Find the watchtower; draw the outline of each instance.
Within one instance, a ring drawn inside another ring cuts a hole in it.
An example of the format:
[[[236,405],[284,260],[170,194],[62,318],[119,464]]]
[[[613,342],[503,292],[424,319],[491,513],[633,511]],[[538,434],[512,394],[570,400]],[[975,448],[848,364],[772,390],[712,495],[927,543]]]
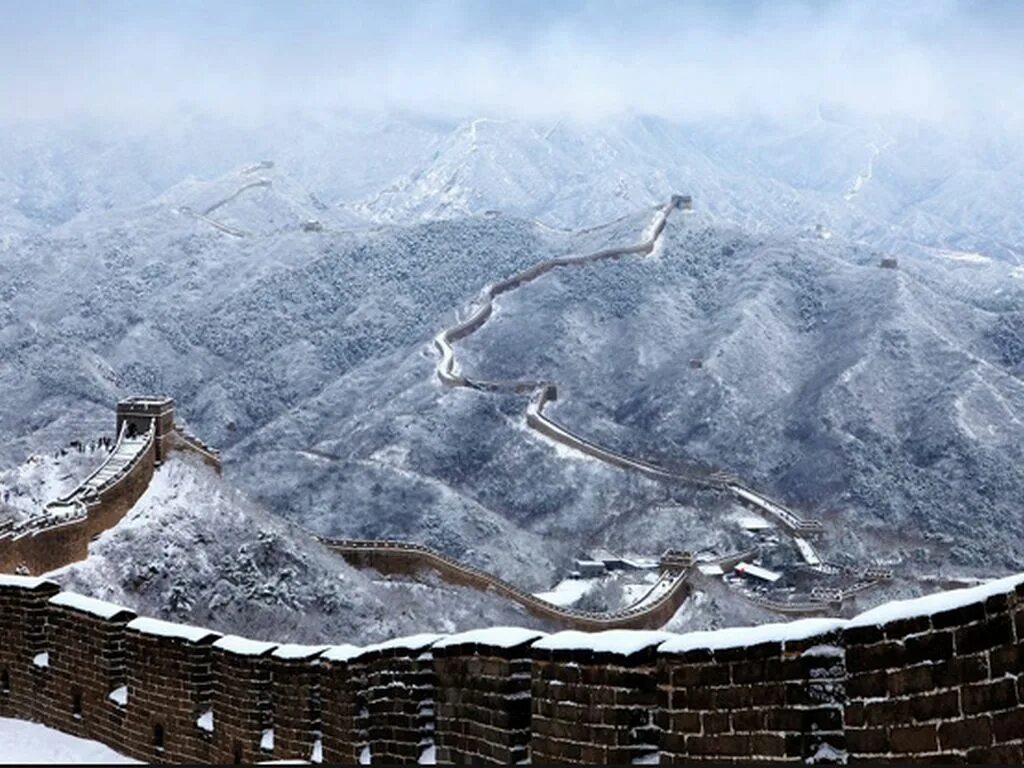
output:
[[[671,199],[671,203],[675,208],[686,211],[691,211],[693,208],[693,201],[691,195],[672,194]]]
[[[161,396],[132,396],[117,403],[117,435],[121,433],[122,425],[127,424],[127,434],[145,434],[153,422],[155,429],[155,459],[158,464],[164,460],[172,446],[171,441],[175,429],[174,414],[174,402],[172,398]]]

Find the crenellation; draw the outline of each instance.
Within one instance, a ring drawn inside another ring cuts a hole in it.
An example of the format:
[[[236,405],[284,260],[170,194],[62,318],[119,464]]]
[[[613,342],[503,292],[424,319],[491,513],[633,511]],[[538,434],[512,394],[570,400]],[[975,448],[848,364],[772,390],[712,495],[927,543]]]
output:
[[[0,576],[0,716],[33,719],[70,733],[101,741],[129,756],[156,763],[306,760],[339,763],[414,763],[433,746],[439,763],[589,763],[733,761],[884,762],[961,762],[1019,760],[1024,748],[1024,655],[1019,630],[1024,601],[1016,581],[998,582],[980,589],[884,607],[850,620],[816,620],[680,635],[652,632],[565,632],[549,636],[530,630],[498,628],[445,637],[424,634],[363,648],[275,645],[145,618],[112,604],[64,592],[46,579]]]

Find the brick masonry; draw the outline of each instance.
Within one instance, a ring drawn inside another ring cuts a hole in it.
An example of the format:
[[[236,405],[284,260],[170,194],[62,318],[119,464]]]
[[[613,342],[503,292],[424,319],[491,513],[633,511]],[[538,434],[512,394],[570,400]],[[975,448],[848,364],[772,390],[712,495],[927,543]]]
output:
[[[574,763],[627,764],[657,755],[659,749],[656,729],[657,683],[657,642],[627,654],[588,651],[575,648],[560,650],[533,649],[531,700],[532,701],[531,748],[533,760],[539,763]]]
[[[661,653],[658,663],[658,721],[662,762],[670,763],[685,760],[755,759],[762,762],[805,760],[845,750],[843,715],[845,665],[839,629],[821,632],[811,631],[799,639],[775,640],[712,649],[703,647]],[[799,622],[819,626],[828,622]]]
[[[367,756],[375,763],[414,763],[433,747],[441,763],[601,763],[711,761],[1022,763],[1024,753],[1024,580],[1005,580],[978,588],[875,609],[851,620],[814,620],[764,627],[682,635],[620,631],[592,634],[572,632],[506,643],[486,641],[525,630],[405,638],[367,648],[306,648],[225,638],[206,630],[136,618],[130,611],[74,596],[45,579],[0,576],[0,716],[35,720],[67,732],[101,741],[130,757],[162,764],[299,759],[352,764]]]
[[[455,642],[434,648],[434,669],[436,677],[436,755],[438,763],[459,764],[475,763],[512,764],[523,762],[529,755],[531,735],[531,645],[540,633],[524,633],[522,640],[499,646],[479,641]]]

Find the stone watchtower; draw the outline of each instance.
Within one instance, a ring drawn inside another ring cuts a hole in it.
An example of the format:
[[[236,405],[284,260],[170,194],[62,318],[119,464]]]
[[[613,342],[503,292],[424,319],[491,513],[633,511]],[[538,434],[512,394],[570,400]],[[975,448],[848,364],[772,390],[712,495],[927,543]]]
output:
[[[128,434],[143,434],[148,431],[151,422],[155,422],[155,462],[161,464],[173,447],[173,437],[175,432],[174,409],[174,402],[172,398],[160,396],[140,396],[125,398],[117,404],[117,418],[116,429],[119,436],[123,424],[127,424]]]

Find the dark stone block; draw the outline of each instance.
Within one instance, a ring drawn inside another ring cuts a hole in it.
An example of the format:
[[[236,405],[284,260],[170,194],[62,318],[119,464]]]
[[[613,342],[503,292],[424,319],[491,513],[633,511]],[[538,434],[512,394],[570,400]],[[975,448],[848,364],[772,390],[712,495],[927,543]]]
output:
[[[1017,675],[1024,671],[1024,644],[1017,644],[992,649],[989,654],[990,671],[993,678],[1001,677],[1006,674],[1012,674]]]
[[[962,689],[962,707],[965,714],[996,711],[1017,706],[1018,700],[1015,681],[1008,679],[1004,679],[995,682],[969,686]]]
[[[986,655],[977,654],[972,656],[962,657],[954,657],[947,661],[937,664],[933,668],[933,676],[937,687],[954,687],[966,683],[975,682],[986,679],[988,675],[988,668]]]
[[[979,623],[958,629],[955,634],[957,653],[962,656],[1013,643],[1014,637],[1013,625],[1008,615],[1003,614]]]
[[[883,728],[848,728],[846,732],[847,743],[850,756],[877,754],[890,752],[887,731]]]
[[[937,629],[961,626],[983,620],[986,614],[984,604],[980,602],[937,613],[932,616],[932,624]]]
[[[913,719],[917,721],[923,721],[956,717],[960,714],[959,696],[957,690],[950,690],[945,692],[918,697],[911,700],[910,709]]]
[[[908,636],[915,635],[926,632],[932,628],[931,617],[924,615],[895,620],[885,625],[884,629],[886,638],[896,640],[903,640],[908,638]]]
[[[852,675],[846,680],[846,692],[851,699],[864,698],[872,698],[885,695],[888,687],[888,673],[884,671],[879,671]]]
[[[1024,712],[1020,708],[1003,713],[997,714],[991,716],[993,734],[996,742],[1000,743],[1010,741],[1024,740]]]
[[[935,632],[908,638],[905,642],[907,664],[914,664],[926,661],[934,661],[951,658],[953,654],[953,634],[948,631],[943,632]]]
[[[930,690],[935,687],[933,667],[929,665],[922,665],[896,671],[890,674],[888,680],[888,689],[890,694],[898,696]]]
[[[885,628],[880,626],[863,626],[843,630],[843,642],[848,649],[848,653],[855,646],[880,642],[885,639]]]
[[[1020,744],[1007,744],[970,750],[967,754],[967,762],[973,764],[987,764],[1020,765],[1024,764],[1024,747]]]
[[[895,728],[891,730],[889,739],[892,752],[902,754],[923,754],[937,751],[938,745],[937,728],[933,725],[916,726]]]
[[[854,673],[881,669],[892,669],[905,664],[907,655],[906,648],[902,642],[894,641],[888,641],[871,645],[860,646],[849,650],[846,656],[846,665],[850,672]]]

